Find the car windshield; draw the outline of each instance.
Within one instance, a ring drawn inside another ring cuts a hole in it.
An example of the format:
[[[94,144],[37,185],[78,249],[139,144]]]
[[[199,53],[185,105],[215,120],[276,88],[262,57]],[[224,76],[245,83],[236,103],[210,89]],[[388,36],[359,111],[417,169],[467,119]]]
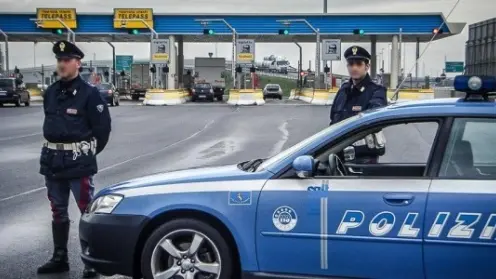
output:
[[[0,88],[6,89],[7,88],[12,88],[14,87],[13,82],[13,80],[11,79],[0,79]]]
[[[100,84],[96,87],[98,87],[98,89],[103,90],[109,90],[111,89],[111,85],[109,84]]]
[[[279,85],[275,84],[269,84],[265,87],[267,87],[267,89],[279,89]]]
[[[211,88],[211,84],[207,83],[200,83],[196,84],[197,89],[198,88],[205,89],[209,89]]]
[[[317,140],[328,135],[333,133],[349,123],[354,121],[364,116],[363,114],[359,114],[342,121],[332,125],[328,127],[308,138],[287,149],[265,161],[258,167],[256,171],[261,171],[267,168],[272,165],[277,163],[287,158],[296,152],[307,146]]]

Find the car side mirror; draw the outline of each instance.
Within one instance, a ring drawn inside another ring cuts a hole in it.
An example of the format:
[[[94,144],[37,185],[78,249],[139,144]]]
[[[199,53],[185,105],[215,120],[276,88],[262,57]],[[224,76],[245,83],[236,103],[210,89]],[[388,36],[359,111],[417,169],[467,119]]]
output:
[[[355,159],[355,148],[352,146],[348,146],[343,150],[344,156],[344,160],[347,162],[356,160]]]
[[[315,161],[313,157],[308,155],[304,155],[298,157],[293,161],[292,166],[296,173],[299,178],[308,178],[312,177],[315,171]]]

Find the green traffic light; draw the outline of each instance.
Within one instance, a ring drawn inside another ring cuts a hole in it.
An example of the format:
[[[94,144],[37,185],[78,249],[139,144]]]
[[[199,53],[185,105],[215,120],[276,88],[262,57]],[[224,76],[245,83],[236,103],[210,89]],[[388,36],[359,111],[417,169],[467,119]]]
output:
[[[288,30],[284,30],[284,35],[288,35],[289,33],[289,31]]]
[[[360,35],[364,35],[365,33],[366,32],[362,29],[360,29],[359,32]]]
[[[137,29],[133,29],[132,32],[132,34],[136,35],[140,33],[139,32]]]
[[[57,29],[56,32],[56,33],[60,35],[64,33],[63,32],[61,29]]]
[[[214,33],[215,32],[211,29],[208,31],[209,35],[213,35]]]

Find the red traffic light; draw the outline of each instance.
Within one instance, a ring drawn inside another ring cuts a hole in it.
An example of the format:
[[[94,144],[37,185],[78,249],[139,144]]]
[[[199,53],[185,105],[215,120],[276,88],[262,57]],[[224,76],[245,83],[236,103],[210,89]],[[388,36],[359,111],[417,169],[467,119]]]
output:
[[[303,72],[300,72],[300,75],[303,76],[305,75],[305,72],[301,71]]]

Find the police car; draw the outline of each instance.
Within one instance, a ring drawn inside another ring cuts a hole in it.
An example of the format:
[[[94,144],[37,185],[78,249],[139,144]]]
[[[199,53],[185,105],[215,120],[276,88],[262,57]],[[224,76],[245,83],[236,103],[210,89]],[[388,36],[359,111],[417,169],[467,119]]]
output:
[[[394,104],[384,108],[362,113],[331,126],[273,157],[223,167],[185,170],[149,176],[114,185],[99,192],[80,221],[80,237],[84,248],[82,254],[83,261],[105,275],[120,274],[141,278],[173,279],[308,278],[496,278],[496,104],[490,93],[496,91],[496,78],[460,76],[455,81],[455,89],[468,93],[464,99],[440,99]],[[399,163],[382,158],[375,164],[355,164],[352,144],[377,131],[384,131],[387,151],[406,153],[407,141],[415,135],[422,139]],[[410,134],[402,131],[406,124],[414,128]],[[414,127],[431,127],[422,130]]]

